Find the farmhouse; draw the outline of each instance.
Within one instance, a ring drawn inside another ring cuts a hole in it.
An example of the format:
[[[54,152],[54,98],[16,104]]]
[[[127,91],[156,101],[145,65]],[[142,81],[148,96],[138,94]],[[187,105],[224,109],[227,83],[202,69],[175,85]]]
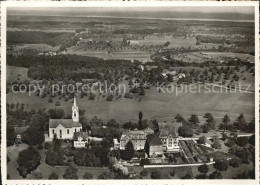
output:
[[[81,132],[83,131],[74,133],[74,147],[77,148],[81,148],[85,147],[88,142],[88,133],[86,132]]]
[[[127,145],[128,141],[130,141],[132,142],[135,150],[140,150],[144,149],[147,134],[143,131],[139,130],[134,130],[136,131],[130,131],[123,133],[120,139],[120,149],[123,150],[125,149],[126,143]]]
[[[26,131],[28,130],[29,126],[28,125],[24,126],[19,126],[15,125],[14,127],[14,131],[16,135],[16,143],[20,143],[22,138],[22,134]]]
[[[145,145],[145,150],[146,154],[150,157],[163,156],[163,144],[158,136],[159,135],[151,134],[147,136],[147,139]]]
[[[79,109],[76,102],[76,98],[74,96],[74,103],[72,107],[72,119],[50,119],[49,122],[49,136],[52,140],[55,136],[56,137],[59,139],[73,139],[74,133],[79,132],[80,132],[82,128],[82,124],[80,123],[79,122]]]

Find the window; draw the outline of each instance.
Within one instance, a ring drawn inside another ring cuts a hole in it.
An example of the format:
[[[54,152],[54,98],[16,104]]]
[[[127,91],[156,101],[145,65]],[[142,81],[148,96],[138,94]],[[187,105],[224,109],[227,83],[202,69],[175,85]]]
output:
[[[60,134],[62,134],[62,130],[60,130]]]
[[[74,112],[74,117],[76,117],[76,112]]]
[[[53,135],[54,133],[54,128],[52,131]]]
[[[69,134],[69,129],[67,129],[67,134]]]
[[[75,132],[77,132],[76,128],[75,127]]]

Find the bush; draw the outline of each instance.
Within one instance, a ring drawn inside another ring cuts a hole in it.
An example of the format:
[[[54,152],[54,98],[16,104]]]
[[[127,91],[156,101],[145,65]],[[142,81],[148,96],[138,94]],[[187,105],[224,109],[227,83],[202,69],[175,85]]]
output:
[[[37,150],[42,150],[43,148],[43,147],[40,143],[37,148],[39,149]]]
[[[199,165],[198,169],[201,173],[206,174],[209,170],[208,165],[204,164],[200,166]]]
[[[48,179],[51,179],[49,180],[54,179],[58,179],[58,174],[57,174],[54,172],[53,172],[49,175]]]
[[[170,171],[170,174],[173,178],[175,176],[175,172],[174,169],[171,173]]]
[[[140,175],[143,177],[147,176],[148,173],[147,170],[144,169],[144,170],[140,172]]]
[[[216,139],[211,146],[213,147],[211,148],[220,149],[221,149],[221,143]]]
[[[86,172],[83,177],[83,179],[93,179],[93,175],[91,173],[87,172]]]
[[[238,158],[233,158],[229,161],[229,165],[233,167],[234,168],[239,167],[240,163],[240,159]]]
[[[112,101],[114,96],[112,95],[108,95],[106,99],[106,101]]]
[[[161,179],[161,172],[157,170],[155,170],[151,172],[151,178],[154,179]]]
[[[220,171],[227,171],[228,167],[229,164],[227,160],[219,160],[217,161],[216,161],[214,165],[213,165],[215,169],[219,170]]]
[[[51,146],[51,144],[49,143],[45,143],[44,145],[44,149],[49,149]]]
[[[151,164],[150,163],[149,159],[141,159],[140,164],[142,166],[147,165]]]
[[[209,175],[209,179],[222,179],[222,176],[220,172],[219,171],[215,171]]]

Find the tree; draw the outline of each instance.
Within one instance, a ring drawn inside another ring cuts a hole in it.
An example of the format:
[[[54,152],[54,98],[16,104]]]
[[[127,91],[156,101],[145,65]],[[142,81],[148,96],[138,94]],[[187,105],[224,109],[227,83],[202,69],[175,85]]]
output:
[[[212,144],[211,147],[217,149],[221,149],[222,145],[221,147],[221,144],[218,139],[215,139]]]
[[[202,136],[198,139],[197,143],[200,144],[205,144],[207,140],[208,139],[204,136]]]
[[[62,148],[61,147],[61,142],[63,141],[56,139],[53,142],[53,146],[49,148],[46,154],[46,156],[45,160],[46,164],[53,166],[56,165],[63,165],[64,157],[64,152]]]
[[[62,119],[64,117],[65,113],[63,109],[50,109],[49,108],[48,113],[51,119]]]
[[[128,141],[125,147],[124,155],[120,157],[123,157],[124,160],[131,160],[134,156],[135,152],[134,147],[131,141]]]
[[[141,87],[140,90],[139,94],[140,96],[144,96],[145,95],[145,91],[144,87]]]
[[[193,125],[197,125],[199,122],[198,116],[194,114],[192,115],[191,116],[189,120]]]
[[[42,179],[43,177],[42,173],[34,171],[29,175],[28,174],[28,179]]]
[[[28,147],[30,148],[23,150],[18,154],[18,158],[17,160],[18,166],[19,164],[17,171],[18,169],[19,174],[24,178],[32,171],[36,169],[40,164],[40,159],[41,159],[40,155],[36,149],[32,147]]]
[[[146,158],[145,159],[141,159],[140,164],[140,166],[149,165],[150,164],[150,160]]]
[[[237,137],[235,141],[236,143],[236,144],[242,147],[244,147],[248,144],[248,140],[249,141],[247,137],[238,137],[238,139]]]
[[[64,175],[63,174],[64,179],[78,179],[78,178],[77,174],[78,170],[75,166],[75,164],[74,166],[71,162],[68,167],[66,169]]]
[[[200,174],[196,176],[196,179],[208,179],[208,178],[207,174]]]
[[[49,180],[54,179],[58,179],[59,176],[57,176],[59,175],[54,172],[53,172],[49,175],[48,179],[51,179]]]
[[[209,175],[209,179],[222,179],[222,176],[220,172],[219,171],[215,171]]]
[[[220,171],[227,171],[228,167],[229,164],[227,160],[218,160],[214,163],[213,167],[214,165],[214,168]]]
[[[155,134],[159,132],[159,128],[158,121],[157,120],[153,120],[152,123],[152,129],[153,129]]]
[[[83,179],[93,179],[93,175],[90,173],[89,172],[85,172],[84,177],[83,175]]]
[[[138,125],[134,123],[133,124],[130,120],[128,123],[127,121],[124,125],[123,123],[123,128],[126,129],[133,130],[138,127]]]
[[[181,126],[180,128],[179,126],[178,132],[180,136],[185,137],[192,137],[194,133],[193,134],[193,129],[189,127],[185,126]]]
[[[144,169],[144,170],[140,172],[140,175],[143,177],[147,176],[148,172],[148,171]]]
[[[170,174],[173,178],[175,175],[175,171],[174,170],[170,172]]]
[[[184,118],[179,114],[177,114],[175,118],[177,122],[183,122]]]
[[[108,121],[107,124],[108,127],[114,127],[118,128],[119,126],[119,124],[115,122],[117,121],[114,119],[112,119]]]
[[[7,125],[7,134],[6,132],[7,136],[7,139],[6,137],[7,141],[7,147],[13,145],[15,141],[16,137],[16,135],[14,131],[14,128],[11,126]]]
[[[248,142],[252,145],[254,146],[255,144],[255,135],[254,133],[251,137],[250,135]]]
[[[114,177],[114,173],[112,172],[108,172],[106,171],[104,172],[98,176],[98,179],[113,179]]]
[[[239,167],[240,163],[240,159],[236,157],[233,158],[229,160],[229,165],[233,167],[234,168],[235,168]]]
[[[180,179],[192,179],[193,178],[191,173],[189,172],[188,172]]]
[[[245,118],[243,114],[240,114],[238,118],[237,119],[237,120],[234,124],[234,125],[237,129],[242,131],[246,129],[247,125],[246,120],[245,122]]]
[[[199,165],[198,169],[201,173],[206,174],[209,170],[208,165],[204,164],[200,166]]]
[[[154,179],[161,179],[161,172],[157,170],[153,170],[151,173],[151,178]]]
[[[32,146],[35,145],[41,144],[44,140],[44,130],[45,124],[49,123],[48,122],[48,118],[46,114],[43,110],[39,110],[33,118],[29,125],[29,127],[27,131],[22,134],[22,142],[26,143],[27,144]]]
[[[230,119],[228,115],[226,114],[223,119],[222,121],[223,125],[224,132],[223,130],[224,134],[225,132],[228,128],[228,126],[230,123]]]
[[[139,125],[139,129],[142,129],[142,120],[143,114],[141,110],[139,113],[139,123],[138,121]]]

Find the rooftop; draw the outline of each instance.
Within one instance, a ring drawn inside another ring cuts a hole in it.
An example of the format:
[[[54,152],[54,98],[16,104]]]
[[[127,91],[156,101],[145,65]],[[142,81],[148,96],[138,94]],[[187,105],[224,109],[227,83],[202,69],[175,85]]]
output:
[[[59,125],[61,124],[63,127],[68,128],[77,127],[81,127],[82,125],[81,123],[77,122],[75,122],[71,119],[50,119],[49,122],[49,128],[55,128]]]
[[[147,141],[150,146],[155,146],[162,145],[162,143],[159,137],[157,136],[159,135],[153,135],[151,134],[147,136]]]

